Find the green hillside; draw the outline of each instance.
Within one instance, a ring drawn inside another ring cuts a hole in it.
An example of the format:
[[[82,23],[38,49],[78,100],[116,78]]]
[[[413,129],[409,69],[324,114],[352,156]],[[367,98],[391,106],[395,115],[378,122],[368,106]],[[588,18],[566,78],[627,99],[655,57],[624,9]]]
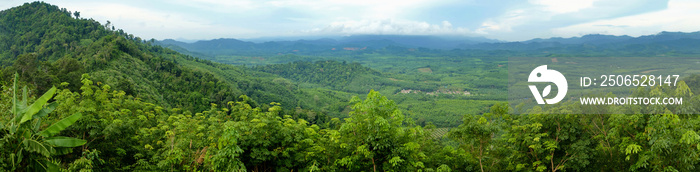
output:
[[[23,82],[28,83],[39,92],[45,91],[53,85],[58,85],[62,82],[67,82],[70,89],[75,90],[80,87],[81,75],[86,72],[100,85],[109,85],[113,88],[147,101],[170,107],[175,107],[195,111],[206,109],[210,103],[222,103],[232,100],[242,93],[240,89],[227,85],[223,85],[221,80],[208,72],[185,67],[177,62],[177,59],[195,60],[170,50],[151,45],[151,43],[120,30],[112,30],[110,25],[103,25],[91,19],[76,19],[65,9],[41,3],[33,3],[3,11],[0,15],[0,25],[4,26],[1,38],[3,43],[0,47],[3,53],[0,58],[4,67],[2,73],[4,83],[9,83],[13,73],[18,72]],[[199,94],[188,94],[192,92]]]
[[[9,83],[12,74],[19,72],[23,82],[31,83],[32,88],[36,88],[38,93],[45,91],[53,85],[58,85],[62,82],[67,82],[70,90],[78,90],[82,73],[86,73],[94,79],[96,83],[108,85],[117,90],[123,90],[129,95],[167,107],[179,108],[191,111],[200,111],[208,109],[211,103],[224,104],[241,95],[247,95],[264,105],[271,102],[277,102],[290,109],[295,107],[312,108],[319,107],[312,102],[298,102],[306,92],[297,90],[296,87],[274,82],[275,77],[268,74],[252,71],[245,68],[218,64],[181,54],[174,51],[153,45],[153,41],[147,41],[127,33],[120,29],[115,30],[108,24],[103,25],[91,19],[76,19],[74,15],[63,9],[45,4],[41,5],[34,4],[3,11],[1,23],[4,31],[0,37],[2,41],[0,60],[5,67],[2,72],[3,83]],[[341,101],[346,102],[350,96],[344,96]],[[31,13],[26,13],[22,11],[36,11]]]

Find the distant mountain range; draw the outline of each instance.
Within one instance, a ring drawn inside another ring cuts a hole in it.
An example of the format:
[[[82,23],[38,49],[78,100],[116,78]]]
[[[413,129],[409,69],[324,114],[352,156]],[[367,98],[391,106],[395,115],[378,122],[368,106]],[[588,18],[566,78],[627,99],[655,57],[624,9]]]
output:
[[[700,32],[661,32],[657,34],[636,37],[593,34],[579,37],[565,38],[556,37],[545,39],[540,38],[518,42],[506,42],[478,37],[417,36],[397,35],[360,35],[341,37],[307,39],[289,40],[282,38],[252,39],[246,41],[226,38],[210,40],[204,40],[191,43],[187,43],[169,39],[158,41],[158,44],[175,49],[183,49],[195,54],[213,56],[225,54],[230,55],[271,54],[301,52],[308,54],[338,50],[348,50],[381,49],[391,47],[442,49],[448,50],[455,49],[492,50],[503,50],[529,52],[548,50],[559,53],[575,52],[579,53],[592,50],[635,51],[641,46],[645,47],[669,49],[692,53],[696,53],[697,45],[700,45]]]
[[[648,35],[637,37],[625,36],[618,36],[608,35],[594,34],[586,35],[581,37],[565,38],[560,38],[558,37],[546,39],[535,39],[524,42],[530,43],[533,42],[558,42],[564,44],[604,44],[613,43],[630,44],[634,43],[636,44],[675,40],[684,39],[700,39],[700,32],[693,32],[689,33],[681,32],[669,32],[665,31],[657,34],[652,35]]]
[[[519,42],[507,42],[489,43],[473,44],[464,46],[459,48],[470,49],[503,50],[533,50],[547,48],[579,46],[603,46],[609,49],[612,48],[622,48],[631,45],[660,44],[672,45],[682,42],[696,42],[700,41],[700,32],[692,32],[688,33],[682,32],[668,32],[664,31],[657,34],[634,37],[625,35],[621,36],[594,34],[585,35],[581,37],[563,38],[557,37],[545,39],[540,38]]]
[[[302,49],[307,51],[312,50],[329,50],[335,48],[339,49],[348,48],[382,48],[390,46],[397,46],[411,48],[418,48],[420,47],[434,49],[453,49],[476,44],[485,43],[495,43],[500,41],[479,37],[466,37],[428,36],[385,35],[357,35],[353,36],[327,38],[305,39],[290,40],[283,38],[251,39],[245,41],[237,39],[225,38],[209,40],[203,40],[190,43],[182,42],[171,39],[167,39],[157,42],[161,45],[167,46],[172,45],[180,47],[189,51],[203,53],[207,54],[213,51],[219,51],[223,49],[241,51],[248,51],[264,49],[273,50],[291,50]]]

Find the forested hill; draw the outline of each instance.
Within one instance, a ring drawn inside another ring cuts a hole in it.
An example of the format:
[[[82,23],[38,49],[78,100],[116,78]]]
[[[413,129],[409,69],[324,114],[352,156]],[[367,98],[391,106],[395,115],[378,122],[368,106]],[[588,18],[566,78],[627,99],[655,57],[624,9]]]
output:
[[[0,13],[0,25],[3,31],[0,37],[0,59],[4,68],[2,72],[3,82],[9,82],[13,73],[18,72],[23,81],[35,86],[38,92],[42,92],[65,81],[73,91],[80,87],[81,75],[87,72],[97,83],[109,85],[115,90],[123,90],[128,94],[155,103],[191,110],[202,110],[208,108],[210,103],[218,103],[233,100],[241,91],[222,82],[212,74],[187,68],[179,64],[176,59],[193,59],[170,50],[154,46],[149,42],[120,30],[114,30],[110,23],[103,25],[94,20],[80,18],[79,12],[73,13],[49,4],[37,2],[5,10]],[[195,92],[200,94],[189,94]]]
[[[82,84],[81,75],[86,72],[98,85],[108,85],[114,90],[123,90],[128,95],[168,107],[174,107],[195,112],[209,109],[211,103],[222,104],[234,100],[241,95],[247,95],[263,104],[277,102],[288,108],[301,107],[311,108],[313,103],[299,102],[299,95],[305,94],[284,83],[271,82],[275,77],[268,74],[253,71],[247,68],[222,65],[181,54],[154,44],[154,40],[148,40],[129,34],[108,22],[103,25],[92,19],[81,18],[80,13],[67,11],[67,9],[40,2],[34,2],[0,12],[0,63],[3,68],[0,81],[5,84],[9,82],[15,72],[19,73],[22,81],[28,84],[38,92],[46,91],[52,86],[59,86],[64,81],[71,90],[78,90]]]

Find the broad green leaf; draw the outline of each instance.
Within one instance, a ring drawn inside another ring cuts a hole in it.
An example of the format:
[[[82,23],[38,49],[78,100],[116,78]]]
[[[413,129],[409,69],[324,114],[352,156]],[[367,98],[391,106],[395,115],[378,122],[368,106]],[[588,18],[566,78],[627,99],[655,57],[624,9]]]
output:
[[[22,92],[23,96],[21,101],[18,100],[14,100],[13,107],[13,114],[15,115],[13,119],[13,121],[18,123],[19,125],[21,120],[21,119],[26,118],[20,114],[24,114],[28,109],[27,107],[28,93],[27,88],[25,85],[22,90]],[[14,98],[16,99],[16,90],[13,94]],[[12,89],[17,89],[16,87]]]
[[[19,122],[19,121],[21,117],[19,110],[20,112],[19,103],[17,97],[17,87],[18,73],[15,73],[15,76],[12,89],[12,106],[11,111],[13,116],[14,114],[12,121],[13,124]]]
[[[30,104],[29,108],[24,114],[20,122],[20,124],[32,119],[33,115],[40,111],[43,107],[48,101],[54,95],[56,91],[56,87],[53,87],[45,93],[31,105]]]
[[[26,85],[22,88],[22,99],[19,104],[21,106],[26,106],[28,101],[28,89]],[[22,109],[24,109],[23,107]]]
[[[34,127],[33,131],[35,132],[38,131],[41,125],[42,121],[39,117],[36,121],[35,119]]]
[[[22,128],[19,128],[18,131],[20,133],[17,133],[21,135],[25,138],[32,138],[32,136],[34,133],[23,127],[20,126],[18,126]]]
[[[45,170],[48,171],[60,171],[61,168],[55,163],[50,161],[45,161],[46,162],[45,164],[46,166]]]
[[[21,164],[24,157],[23,151],[19,151],[16,155],[15,158],[16,159],[12,161],[14,161],[13,163],[17,165]],[[15,168],[17,168],[13,166],[13,170]]]
[[[56,102],[51,102],[53,103],[49,103],[46,107],[42,109],[37,113],[33,116],[33,119],[41,118],[46,116],[54,110],[58,105],[58,103]]]
[[[58,147],[54,149],[56,150],[55,151],[54,155],[65,155],[73,152],[73,149],[72,148],[64,147]]]
[[[11,152],[10,157],[12,165],[12,170],[16,169],[15,168],[16,160],[15,161],[16,157],[16,156],[13,152],[12,154]],[[20,152],[21,154],[21,151]]]
[[[15,73],[15,76],[12,89],[13,93],[12,106],[12,111],[13,115],[17,115],[18,110],[17,105],[18,104],[17,99],[16,93],[17,91],[17,87],[18,73]],[[17,117],[18,116],[13,117],[16,119]]]
[[[56,137],[52,137],[48,138],[45,139],[45,142],[53,145],[57,147],[74,147],[83,145],[88,141],[81,139],[73,138],[69,137],[57,136]]]
[[[47,157],[50,155],[50,151],[42,144],[37,141],[28,139],[26,139],[23,141],[24,149],[31,152],[35,152]]]
[[[71,125],[75,122],[80,118],[82,117],[82,113],[76,113],[72,115],[63,119],[62,120],[55,123],[39,133],[39,135],[43,136],[44,137],[49,137],[53,136],[66,128]]]

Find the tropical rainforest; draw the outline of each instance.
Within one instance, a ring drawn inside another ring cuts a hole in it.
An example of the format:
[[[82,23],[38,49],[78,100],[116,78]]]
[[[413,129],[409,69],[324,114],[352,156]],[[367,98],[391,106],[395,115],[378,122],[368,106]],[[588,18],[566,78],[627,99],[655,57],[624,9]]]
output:
[[[509,56],[534,57],[642,57],[658,59],[670,56],[699,57],[697,33],[663,33],[647,37],[614,37],[603,43],[589,43],[602,35],[571,39],[534,40],[529,42],[466,44],[453,49],[414,47],[389,41],[343,42],[280,42],[254,43],[224,39],[191,43],[142,39],[107,22],[103,24],[66,9],[42,2],[35,2],[0,11],[0,112],[0,170],[5,171],[442,171],[697,171],[700,164],[700,115],[699,103],[700,75],[686,75],[674,86],[641,87],[632,91],[636,95],[672,95],[685,98],[684,105],[668,107],[659,105],[644,107],[642,114],[575,114],[580,107],[574,103],[528,108],[526,114],[512,114],[514,108],[507,104],[507,68]],[[614,112],[611,107],[599,106],[600,112]],[[609,40],[617,40],[614,47]]]

